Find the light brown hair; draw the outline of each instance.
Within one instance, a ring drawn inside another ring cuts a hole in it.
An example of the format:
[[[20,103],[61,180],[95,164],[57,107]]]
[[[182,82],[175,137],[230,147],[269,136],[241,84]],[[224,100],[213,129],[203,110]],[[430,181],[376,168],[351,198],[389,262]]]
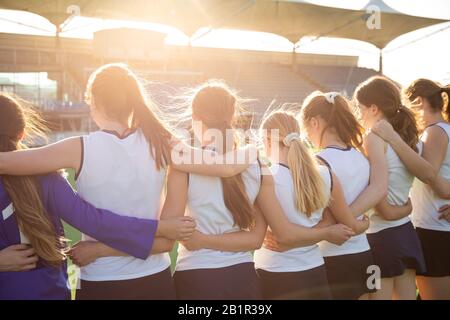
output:
[[[152,109],[153,103],[146,97],[141,83],[134,73],[124,64],[117,63],[115,64],[107,64],[97,69],[90,77],[87,85],[86,94],[86,101],[89,103],[94,102],[96,107],[100,109],[106,117],[111,120],[129,124],[131,122],[132,127],[141,129],[150,146],[150,151],[156,163],[158,169],[171,163],[170,146],[171,132],[166,126],[155,114]]]
[[[222,135],[223,151],[227,152],[227,146],[236,145],[234,137],[229,137],[231,132],[239,104],[238,103],[239,99],[235,93],[222,82],[218,81],[209,81],[197,88],[191,102],[192,111],[193,115],[197,116],[207,128],[219,130]],[[223,190],[224,201],[227,208],[232,214],[236,225],[243,229],[247,229],[253,227],[255,222],[254,209],[248,198],[244,183],[241,174],[235,176],[221,179]]]
[[[393,81],[385,77],[379,76],[374,76],[361,83],[357,88],[354,95],[357,102],[366,106],[376,105],[394,129],[401,137],[413,150],[417,151],[417,144],[419,140],[419,133],[414,113],[406,107],[402,105],[400,89]]]
[[[330,129],[334,129],[339,138],[347,145],[361,150],[362,148],[364,129],[359,123],[352,112],[351,107],[351,103],[341,95],[337,95],[334,99],[334,103],[330,103],[326,98],[324,92],[316,91],[312,93],[304,100],[301,111],[301,117],[303,124],[306,124],[311,118],[319,116],[327,123],[321,134],[320,143],[326,130]]]
[[[55,226],[47,212],[41,199],[41,192],[40,187],[36,178],[31,176],[16,176],[2,175],[2,180],[6,190],[13,204],[17,220],[20,229],[29,240],[37,255],[49,265],[57,267],[65,258],[65,245],[63,239],[57,234]],[[6,152],[24,148],[21,142],[22,135],[45,136],[45,129],[39,114],[29,107],[25,102],[4,93],[0,93],[0,152]]]
[[[421,97],[427,100],[433,110],[444,113],[446,120],[450,122],[450,85],[444,86],[437,82],[427,79],[420,78],[416,80],[412,83],[404,90],[403,94],[409,102],[413,102],[416,98]]]

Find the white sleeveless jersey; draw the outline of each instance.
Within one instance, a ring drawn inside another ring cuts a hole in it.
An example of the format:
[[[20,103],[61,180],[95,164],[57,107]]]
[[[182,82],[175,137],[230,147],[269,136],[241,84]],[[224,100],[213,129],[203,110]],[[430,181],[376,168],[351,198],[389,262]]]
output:
[[[450,200],[446,200],[441,198],[433,191],[431,187],[417,179],[415,179],[410,195],[413,207],[412,218],[414,226],[426,229],[440,231],[450,231],[450,223],[443,219],[439,219],[439,214],[438,209],[443,206],[450,204]],[[450,181],[450,123],[441,122],[434,125],[436,125],[443,129],[447,135],[449,141],[445,157],[438,174]]]
[[[196,229],[202,233],[210,235],[219,235],[236,231],[240,231],[239,226],[235,225],[232,214],[227,208],[224,201],[222,184],[220,178],[193,174],[189,174],[189,179],[187,211],[187,215],[193,217],[196,222]],[[194,269],[219,268],[230,266],[242,263],[253,262],[253,258],[251,252],[232,252],[203,249],[192,251],[188,250],[180,244],[178,247],[178,255],[176,269],[178,271]],[[242,176],[249,201],[253,204],[260,190],[261,178],[261,171],[259,163],[255,162],[245,171],[241,174]]]
[[[83,162],[77,182],[78,193],[87,201],[99,208],[107,209],[123,215],[151,219],[158,219],[160,212],[160,201],[165,179],[165,170],[157,170],[154,160],[150,153],[149,145],[141,131],[138,130],[122,139],[111,133],[103,131],[98,131],[83,137]],[[81,269],[81,279],[91,281],[123,280],[143,277],[163,271],[170,265],[170,259],[168,253],[152,255],[145,260],[140,259],[129,256],[119,257],[108,257],[100,258]],[[84,240],[92,240],[89,236],[82,235]]]
[[[368,161],[365,156],[354,148],[349,147],[345,149],[334,147],[328,147],[319,152],[318,156],[328,163],[332,170],[338,178],[342,186],[346,203],[350,205],[369,184],[370,170],[370,166]],[[370,248],[365,232],[361,234],[353,237],[340,246],[324,241],[320,242],[319,245],[323,256],[334,256],[358,253],[368,251]]]
[[[402,206],[406,204],[408,200],[410,190],[414,181],[414,177],[406,168],[396,153],[391,146],[387,144],[386,156],[388,171],[388,191],[387,200],[389,204],[397,206]],[[366,233],[375,233],[385,229],[400,226],[410,221],[409,215],[400,219],[392,221],[385,220],[374,211],[370,215],[370,226]]]
[[[264,248],[257,250],[254,255],[255,267],[272,272],[295,272],[307,270],[323,265],[324,261],[319,246],[317,244],[309,246],[296,248],[283,252],[277,252]],[[283,209],[284,213],[290,222],[299,225],[310,228],[314,227],[322,218],[323,208],[312,213],[309,217],[304,213],[298,211],[295,205],[295,196],[294,186],[290,169],[284,166],[276,164],[270,168],[274,178],[276,195]],[[324,182],[328,199],[330,198],[331,184],[331,174],[328,168],[324,166],[319,166],[320,174]]]

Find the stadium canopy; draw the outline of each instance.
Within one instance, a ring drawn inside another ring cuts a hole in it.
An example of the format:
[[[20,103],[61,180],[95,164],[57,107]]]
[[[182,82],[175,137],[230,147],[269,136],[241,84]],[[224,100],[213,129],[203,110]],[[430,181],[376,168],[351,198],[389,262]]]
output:
[[[263,0],[129,0],[42,0],[38,1],[26,0],[0,0],[0,8],[27,11],[45,17],[61,31],[61,27],[75,14],[90,17],[141,21],[159,23],[176,27],[190,37],[201,27],[239,29],[272,33],[285,37],[295,45],[304,36],[320,37],[324,36],[353,39],[368,42],[380,49],[384,48],[390,41],[403,34],[421,28],[445,22],[446,20],[428,18],[409,15],[400,12],[390,7],[381,0],[371,0],[361,10],[353,10],[324,6],[310,3],[304,0],[281,0],[277,1]],[[375,9],[380,13],[380,28],[369,28],[370,20],[377,17],[372,15]]]

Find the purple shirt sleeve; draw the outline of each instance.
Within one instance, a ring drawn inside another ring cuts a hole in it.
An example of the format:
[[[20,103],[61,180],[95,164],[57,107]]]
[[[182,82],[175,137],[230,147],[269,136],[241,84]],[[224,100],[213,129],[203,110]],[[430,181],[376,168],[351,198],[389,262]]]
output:
[[[58,174],[52,174],[43,178],[42,185],[43,198],[46,203],[46,208],[52,216],[61,218],[69,224],[78,229],[82,232],[115,249],[119,250],[137,258],[146,259],[150,254],[157,228],[158,220],[143,219],[125,216],[121,216],[105,209],[98,209],[84,200],[74,191],[66,180]]]

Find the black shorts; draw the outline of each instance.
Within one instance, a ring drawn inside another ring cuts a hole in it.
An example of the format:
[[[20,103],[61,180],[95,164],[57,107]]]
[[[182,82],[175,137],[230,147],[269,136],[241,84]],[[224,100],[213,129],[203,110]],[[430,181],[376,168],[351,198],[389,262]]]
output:
[[[259,276],[263,299],[272,300],[328,300],[332,299],[331,293],[329,288],[325,266],[321,266],[307,270],[295,272],[271,272],[260,269],[256,269]]]
[[[409,222],[399,226],[385,229],[375,233],[367,234],[367,238],[371,247],[374,263],[380,267],[381,275],[382,278],[389,278],[402,275],[406,269],[414,269],[418,273],[422,273],[426,271],[426,266],[421,244],[416,232],[411,222]]]
[[[418,275],[433,277],[441,277],[450,276],[450,231],[438,231],[420,228],[416,228],[416,231],[421,243],[426,265],[426,272],[418,273]]]
[[[170,268],[155,274],[139,278],[126,280],[104,281],[89,281],[81,280],[80,289],[77,289],[76,296],[76,300],[175,300],[176,298]]]
[[[242,263],[235,265],[221,268],[203,269],[197,269],[178,271],[174,272],[174,281],[176,290],[177,298],[181,300],[256,300],[261,299],[261,294],[258,280],[256,272],[254,268],[254,263]]]
[[[367,280],[371,274],[368,270],[369,266],[374,265],[374,263],[371,250],[359,253],[334,256],[324,257],[328,280],[333,299],[338,300],[355,300],[364,294],[376,292],[376,289],[368,286]]]

